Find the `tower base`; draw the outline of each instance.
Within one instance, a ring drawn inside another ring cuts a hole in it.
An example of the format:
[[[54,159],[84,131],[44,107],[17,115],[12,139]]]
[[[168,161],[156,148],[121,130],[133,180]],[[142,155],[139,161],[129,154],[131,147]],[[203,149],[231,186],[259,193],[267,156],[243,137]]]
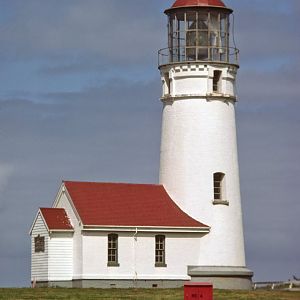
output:
[[[188,274],[191,278],[191,281],[196,282],[208,282],[212,283],[214,288],[219,289],[247,290],[252,289],[252,282],[253,272],[245,267],[217,266],[188,266]]]

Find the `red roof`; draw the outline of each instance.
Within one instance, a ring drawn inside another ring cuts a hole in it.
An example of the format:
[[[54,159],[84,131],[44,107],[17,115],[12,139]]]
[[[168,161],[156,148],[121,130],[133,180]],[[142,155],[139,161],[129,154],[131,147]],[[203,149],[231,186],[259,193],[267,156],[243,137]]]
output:
[[[44,219],[47,224],[49,230],[73,230],[73,228],[67,215],[66,211],[62,208],[40,208],[40,210]]]
[[[220,0],[176,0],[172,7],[173,8],[183,7],[198,6],[207,6],[222,7],[226,8],[225,4]]]
[[[172,200],[162,185],[138,184],[106,183],[80,182],[75,182],[65,181],[64,184],[69,194],[84,225],[105,226],[144,226],[167,227],[209,227],[197,221],[182,211]]]

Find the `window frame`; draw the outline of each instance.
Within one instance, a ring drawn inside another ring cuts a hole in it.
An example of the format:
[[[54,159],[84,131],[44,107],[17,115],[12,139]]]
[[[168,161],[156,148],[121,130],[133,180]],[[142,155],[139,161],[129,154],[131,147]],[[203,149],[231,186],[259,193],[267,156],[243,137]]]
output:
[[[45,251],[45,238],[44,236],[40,236],[40,234],[37,235],[39,236],[34,237],[34,253],[44,253]]]
[[[213,93],[220,94],[222,93],[222,70],[214,70],[213,73]],[[219,173],[214,173],[217,174]],[[223,174],[222,172],[221,174]]]
[[[228,199],[227,201],[226,199],[226,183],[225,181],[226,177],[225,173],[221,172],[215,172],[213,175],[213,203],[214,205],[218,204],[229,205]]]
[[[173,12],[168,15],[168,39],[169,41],[168,46],[170,50],[171,60],[173,62],[190,61],[215,61],[227,63],[230,62],[229,51],[230,44],[229,39],[230,30],[229,26],[230,22],[230,13],[219,11],[213,11],[209,9],[203,11],[203,8],[199,10],[184,9],[186,10],[178,12]]]
[[[107,235],[107,266],[110,267],[117,267],[119,266],[118,257],[118,234],[112,233],[111,233]],[[113,258],[114,256],[114,260]]]
[[[170,77],[168,72],[165,72],[164,75],[164,92],[163,96],[170,96],[171,94],[171,83],[172,79]]]
[[[166,236],[161,234],[155,236],[155,267],[167,267],[166,260]]]

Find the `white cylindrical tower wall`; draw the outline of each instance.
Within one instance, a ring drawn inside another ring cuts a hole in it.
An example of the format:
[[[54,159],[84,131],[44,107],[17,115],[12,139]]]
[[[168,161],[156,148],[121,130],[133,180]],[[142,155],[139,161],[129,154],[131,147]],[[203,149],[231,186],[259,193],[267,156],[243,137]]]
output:
[[[237,66],[224,64],[187,63],[161,66],[162,81],[164,86],[162,99],[163,105],[160,169],[160,183],[164,185],[171,197],[183,210],[196,219],[211,226],[211,232],[202,239],[203,246],[199,251],[203,252],[200,256],[199,265],[225,266],[245,266],[244,244],[239,179],[235,116],[235,81]],[[213,174],[219,172],[225,174],[223,181],[223,189],[222,201],[214,201],[214,187]],[[213,86],[215,71],[220,72],[219,88],[216,92]]]

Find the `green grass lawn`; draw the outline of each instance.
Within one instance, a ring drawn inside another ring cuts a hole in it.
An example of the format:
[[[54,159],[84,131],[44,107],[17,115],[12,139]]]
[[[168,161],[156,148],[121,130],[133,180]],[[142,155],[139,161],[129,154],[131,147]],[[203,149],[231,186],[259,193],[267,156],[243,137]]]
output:
[[[113,289],[65,289],[61,288],[51,289],[46,288],[32,289],[27,289],[0,289],[0,299],[11,300],[20,300],[27,299],[25,300],[46,299],[81,300],[98,299],[117,300],[121,299],[148,300],[158,300],[162,299],[175,300],[183,300],[183,289]],[[262,300],[300,300],[300,292],[262,291],[224,291],[216,290],[214,293],[214,300],[230,300],[241,299],[245,300],[249,299]]]

